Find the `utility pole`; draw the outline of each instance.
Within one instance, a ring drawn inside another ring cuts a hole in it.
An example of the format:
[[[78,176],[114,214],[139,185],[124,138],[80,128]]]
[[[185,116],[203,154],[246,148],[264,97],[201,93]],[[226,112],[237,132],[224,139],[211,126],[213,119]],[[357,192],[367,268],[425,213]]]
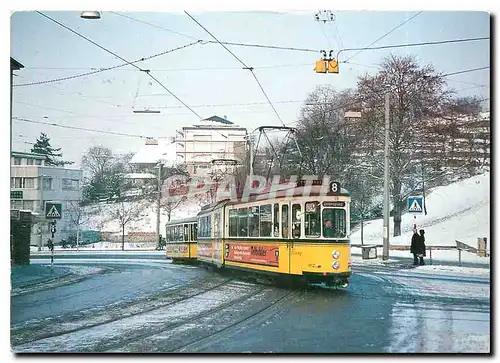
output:
[[[163,164],[160,162],[158,165],[158,180],[157,201],[157,214],[156,229],[157,247],[161,246],[160,245],[160,214],[161,194],[161,182],[162,168]]]
[[[38,251],[41,251],[43,244],[43,225],[42,221],[43,221],[45,217],[45,213],[43,199],[43,183],[45,175],[40,175],[38,180],[39,184],[40,194],[39,206],[40,212],[40,220],[39,224],[40,232],[40,236],[38,248]]]
[[[390,117],[390,94],[388,90],[385,95],[385,140],[384,163],[384,197],[383,220],[383,260],[389,260],[389,139]]]

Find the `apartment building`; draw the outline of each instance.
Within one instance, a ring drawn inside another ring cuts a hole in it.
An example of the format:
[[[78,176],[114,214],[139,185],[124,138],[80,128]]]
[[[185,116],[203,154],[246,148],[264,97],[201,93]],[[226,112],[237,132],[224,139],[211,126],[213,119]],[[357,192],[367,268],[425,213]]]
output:
[[[82,170],[50,166],[45,165],[45,155],[21,152],[11,152],[11,209],[24,210],[30,210],[37,214],[43,214],[43,207],[46,201],[62,202],[62,218],[57,221],[57,232],[53,242],[68,238],[72,234],[76,234],[76,227],[71,222],[69,212],[73,206],[77,204],[82,195],[81,188]],[[50,235],[47,223],[39,223],[32,228],[31,244],[38,244],[40,239],[40,228],[43,232],[42,239],[44,246]]]
[[[223,168],[227,170],[227,165],[218,165],[213,163],[214,160],[235,160],[242,164],[245,160],[247,140],[247,129],[239,126],[228,120],[217,116],[213,116],[195,125],[181,128],[182,130],[177,131],[177,161],[180,163],[185,163],[189,174],[193,176],[205,176],[219,168]]]

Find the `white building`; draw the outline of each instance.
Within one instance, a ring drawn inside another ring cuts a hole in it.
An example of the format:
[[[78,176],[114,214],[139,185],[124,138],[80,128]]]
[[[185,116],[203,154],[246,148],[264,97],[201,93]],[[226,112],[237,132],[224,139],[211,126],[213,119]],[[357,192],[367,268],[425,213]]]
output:
[[[218,159],[236,160],[240,163],[244,163],[246,154],[247,134],[246,128],[241,127],[226,119],[216,116],[212,116],[198,124],[183,128],[177,132],[177,162],[186,164],[189,174],[200,176],[206,175],[215,168],[211,162]]]
[[[69,212],[81,199],[82,194],[81,187],[82,174],[81,170],[50,166],[45,165],[45,155],[21,152],[11,152],[11,209],[28,210],[43,215],[43,207],[46,201],[62,202],[62,218],[57,221],[57,231],[53,240],[57,244],[62,238],[66,239],[71,235],[76,233],[76,226],[71,223]],[[35,225],[32,229],[31,244],[39,245],[40,235],[40,227],[43,231],[42,240],[44,246],[51,235],[48,228],[48,222]]]

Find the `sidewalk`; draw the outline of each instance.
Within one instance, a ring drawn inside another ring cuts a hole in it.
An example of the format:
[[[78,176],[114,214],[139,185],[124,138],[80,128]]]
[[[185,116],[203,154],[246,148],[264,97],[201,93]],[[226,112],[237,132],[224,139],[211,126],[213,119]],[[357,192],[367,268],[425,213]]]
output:
[[[50,266],[37,264],[29,264],[31,265],[19,266],[20,265],[11,266],[11,289],[27,288],[59,279],[72,275],[69,268],[55,265],[51,268]]]

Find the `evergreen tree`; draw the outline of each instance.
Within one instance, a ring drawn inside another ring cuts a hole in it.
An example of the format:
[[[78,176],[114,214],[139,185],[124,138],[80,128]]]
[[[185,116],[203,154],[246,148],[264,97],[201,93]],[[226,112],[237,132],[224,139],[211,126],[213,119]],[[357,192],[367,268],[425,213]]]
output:
[[[36,141],[30,152],[39,154],[46,155],[46,165],[53,166],[61,166],[73,164],[75,162],[59,160],[55,158],[61,158],[63,154],[59,152],[62,148],[53,148],[50,143],[50,138],[46,134],[42,132],[40,136]]]

